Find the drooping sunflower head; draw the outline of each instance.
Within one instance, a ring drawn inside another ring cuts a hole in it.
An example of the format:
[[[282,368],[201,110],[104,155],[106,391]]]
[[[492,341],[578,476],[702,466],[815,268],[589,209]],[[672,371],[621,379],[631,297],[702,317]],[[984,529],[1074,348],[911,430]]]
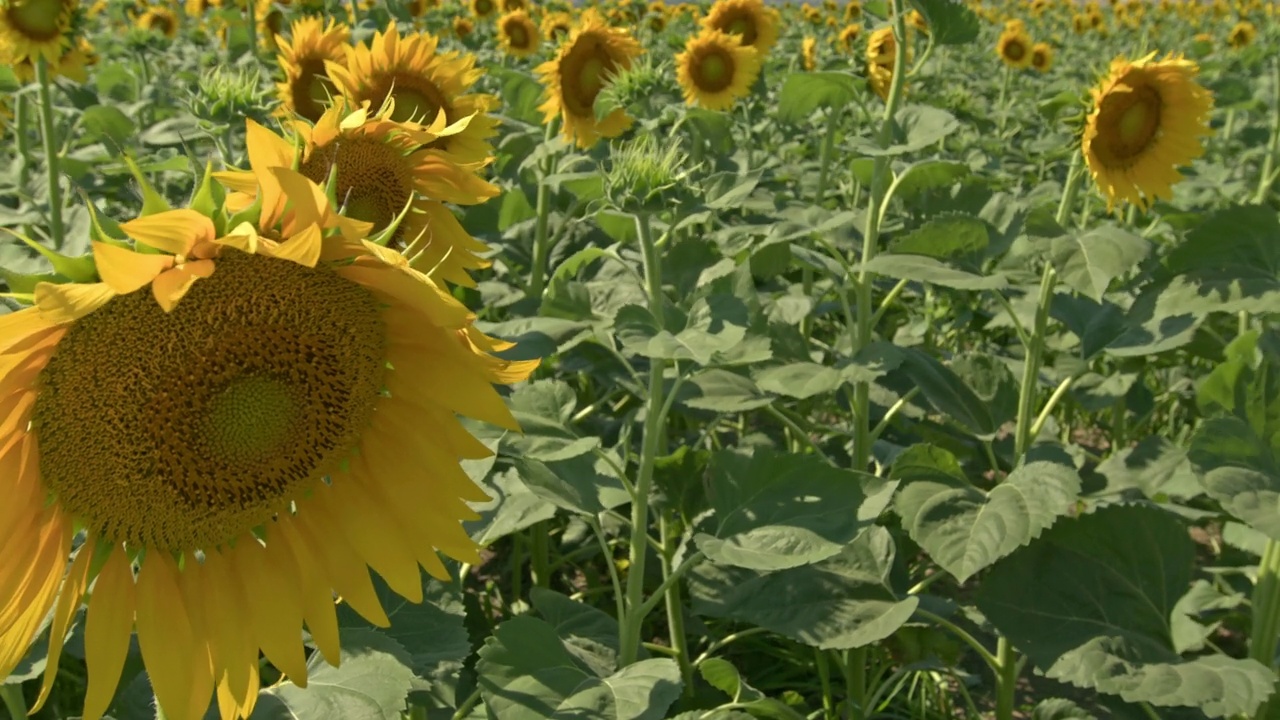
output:
[[[846,22],[854,22],[862,19],[862,7],[861,0],[848,0],[844,8],[844,18]]]
[[[51,64],[55,64],[72,45],[71,32],[76,12],[80,7],[80,0],[0,0],[0,60],[15,61],[30,58],[42,57]]]
[[[1042,42],[1037,42],[1032,46],[1031,53],[1031,67],[1042,73],[1046,72],[1052,67],[1053,59],[1053,49],[1048,43]]]
[[[594,106],[597,98],[616,74],[631,67],[633,60],[643,52],[643,48],[626,29],[610,27],[594,9],[588,9],[583,15],[579,24],[560,48],[555,58],[538,66],[537,70],[545,90],[545,101],[539,107],[548,123],[557,116],[562,118],[564,136],[584,148],[592,146],[599,139],[616,137],[630,127],[632,120],[623,108],[616,108],[602,119],[597,119]]]
[[[872,90],[882,99],[887,99],[895,72],[897,57],[898,44],[891,25],[886,25],[872,32],[868,39],[866,51],[867,63],[867,79]],[[912,61],[913,51],[910,43],[905,43],[904,48],[907,65]]]
[[[476,67],[474,55],[455,52],[437,52],[438,38],[424,32],[401,34],[394,20],[385,31],[375,34],[371,44],[354,46],[347,54],[345,63],[326,63],[327,71],[352,108],[368,103],[375,112],[392,100],[394,108],[391,120],[430,126],[442,113],[448,126],[470,118],[463,132],[438,138],[431,147],[454,155],[461,162],[484,162],[493,154],[489,139],[496,134],[497,121],[487,113],[498,103],[494,97],[469,92],[484,72]]]
[[[1257,29],[1250,21],[1240,21],[1233,26],[1227,37],[1227,44],[1234,49],[1244,48],[1253,43],[1257,35]]]
[[[802,39],[801,57],[802,67],[807,71],[812,71],[816,69],[817,65],[817,39],[811,36],[807,36]]]
[[[505,52],[516,57],[527,57],[536,53],[541,41],[538,27],[524,9],[510,11],[498,20],[498,39]]]
[[[1031,66],[1032,60],[1031,39],[1023,27],[1006,27],[997,41],[996,52],[1004,64],[1015,69],[1025,69]]]
[[[778,40],[780,15],[776,9],[766,6],[762,0],[716,0],[706,17],[702,21],[703,27],[737,36],[741,44],[752,46],[764,57]]]
[[[862,31],[862,26],[858,24],[850,24],[842,28],[837,38],[837,42],[845,51],[850,52],[854,51]]]
[[[730,108],[736,99],[748,94],[760,71],[761,57],[754,47],[740,43],[734,36],[715,30],[703,30],[701,34],[689,39],[683,53],[676,55],[677,77],[687,103],[718,111]]]
[[[478,19],[483,20],[495,16],[499,10],[499,6],[495,0],[469,0],[469,7],[472,15]]]
[[[517,429],[493,385],[524,379],[537,363],[504,362],[491,354],[511,346],[475,331],[473,315],[398,252],[324,229],[324,192],[292,171],[278,168],[275,181],[298,192],[284,201],[299,222],[285,232],[233,220],[217,208],[170,210],[122,224],[126,238],[94,243],[97,284],[37,284],[31,307],[0,317],[0,467],[6,484],[0,533],[25,562],[0,565],[0,586],[15,589],[0,598],[0,674],[8,675],[52,616],[47,669],[37,708],[48,698],[66,633],[89,587],[86,656],[89,677],[83,716],[100,718],[113,698],[131,636],[135,633],[159,706],[169,717],[201,718],[215,693],[224,718],[248,718],[259,695],[259,652],[301,687],[309,672],[300,636],[304,623],[324,658],[336,663],[340,653],[334,594],[376,625],[390,624],[367,573],[370,567],[411,603],[422,601],[421,569],[447,579],[438,551],[470,562],[479,558],[460,521],[478,517],[465,503],[485,499],[457,462],[490,454],[457,422],[460,414]],[[84,532],[84,543],[73,550],[75,533]]]
[[[171,39],[177,36],[179,25],[179,17],[166,6],[155,5],[147,8],[145,12],[138,16],[135,22],[137,27],[150,32],[157,32]]]
[[[350,31],[348,26],[330,19],[326,26],[318,16],[308,16],[292,23],[288,40],[277,36],[278,64],[285,77],[276,85],[283,113],[298,115],[312,121],[317,121],[338,93],[326,70],[325,61],[340,62],[345,59]]]
[[[540,24],[542,34],[549,42],[558,43],[569,36],[573,27],[573,16],[565,11],[548,13],[544,16]]]
[[[1112,208],[1118,200],[1126,200],[1144,208],[1157,198],[1171,196],[1171,186],[1181,179],[1178,167],[1187,164],[1205,152],[1200,139],[1210,133],[1208,122],[1213,103],[1213,95],[1196,82],[1198,67],[1194,62],[1171,56],[1158,61],[1153,53],[1134,62],[1120,57],[1113,61],[1109,75],[1093,92],[1093,108],[1087,119],[1082,142],[1082,149],[1090,171]]]

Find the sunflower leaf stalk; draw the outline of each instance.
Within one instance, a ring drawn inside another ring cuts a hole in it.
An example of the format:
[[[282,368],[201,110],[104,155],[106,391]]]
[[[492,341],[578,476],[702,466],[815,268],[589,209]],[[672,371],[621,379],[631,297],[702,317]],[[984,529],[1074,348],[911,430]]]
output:
[[[1278,638],[1280,638],[1280,541],[1269,540],[1264,549],[1258,568],[1258,573],[1251,598],[1252,614],[1252,630],[1250,634],[1250,646],[1249,657],[1268,667],[1273,667]],[[1261,705],[1252,717],[1260,719],[1268,718],[1272,701],[1268,700]]]
[[[47,172],[49,208],[49,225],[50,237],[55,249],[61,249],[64,242],[63,209],[60,182],[60,158],[52,100],[51,85],[48,62],[42,55],[36,58],[36,76],[39,96],[41,123],[41,133]]]
[[[535,208],[536,221],[531,272],[527,295],[536,301],[540,300],[545,287],[551,244],[549,229],[549,220],[551,207],[550,196],[550,187],[546,180],[555,168],[556,156],[549,152],[540,164]],[[552,120],[546,124],[544,134],[544,148],[550,144],[556,133],[556,122]]]

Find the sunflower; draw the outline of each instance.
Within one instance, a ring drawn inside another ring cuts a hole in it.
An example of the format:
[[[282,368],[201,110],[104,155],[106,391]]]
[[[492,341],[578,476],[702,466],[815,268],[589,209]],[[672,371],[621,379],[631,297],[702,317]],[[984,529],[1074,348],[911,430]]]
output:
[[[75,46],[67,50],[58,61],[48,67],[50,78],[65,77],[80,84],[88,81],[87,66],[97,65],[98,57],[92,45],[83,37],[78,37]],[[32,58],[27,57],[14,62],[11,67],[18,81],[23,84],[35,82],[37,78],[36,68]]]
[[[185,0],[184,6],[186,14],[190,17],[202,17],[215,3],[208,0]]]
[[[867,62],[867,77],[872,90],[882,99],[887,99],[895,72],[897,57],[897,43],[892,26],[884,26],[872,32],[868,39],[866,52]],[[907,64],[910,64],[913,54],[909,42],[905,47]]]
[[[76,10],[80,7],[80,0],[0,0],[0,59],[19,60],[26,58],[42,57],[51,65],[55,64],[71,46],[70,32]]]
[[[300,121],[293,125],[302,146],[297,171],[317,184],[326,183],[336,167],[334,192],[344,215],[370,224],[373,233],[391,232],[388,242],[413,258],[415,266],[431,269],[431,275],[451,283],[471,287],[475,284],[467,272],[490,265],[476,254],[489,249],[466,232],[445,202],[466,205],[481,203],[498,194],[498,188],[475,175],[481,164],[459,165],[444,153],[429,148],[436,135],[460,132],[462,123],[446,128],[439,124],[426,132],[403,127],[384,116],[369,118],[364,110],[348,114],[342,105],[334,105],[314,126]],[[243,193],[253,188],[254,179],[270,173],[274,168],[292,168],[295,160],[294,144],[250,120],[248,138],[251,172],[218,174],[219,180]],[[227,202],[237,207],[248,206],[253,198],[240,196]],[[264,204],[280,194],[269,185]]]
[[[651,32],[655,34],[663,33],[667,25],[667,13],[656,13],[648,15],[646,22]]]
[[[998,40],[996,48],[996,53],[1007,66],[1016,69],[1026,69],[1032,65],[1031,39],[1023,28],[1010,26],[1005,28]]]
[[[917,10],[911,10],[905,17],[906,25],[927,35],[929,32],[928,22],[921,12]]]
[[[413,17],[420,17],[424,15],[431,6],[428,0],[410,0],[405,5],[406,11]]]
[[[805,71],[814,71],[817,66],[817,43],[815,38],[811,36],[805,36],[802,41],[801,56],[801,63]]]
[[[474,25],[472,21],[462,16],[455,16],[452,22],[452,28],[456,37],[463,39],[471,35],[474,30]]]
[[[738,36],[740,43],[754,47],[762,56],[766,55],[778,39],[780,16],[776,9],[766,6],[762,0],[716,0],[708,14],[702,21],[703,27]]]
[[[498,7],[494,0],[469,0],[469,7],[472,14],[478,19],[483,20],[494,16],[498,11]]]
[[[643,52],[643,48],[625,29],[609,27],[594,8],[584,11],[580,23],[559,50],[555,58],[538,66],[536,70],[545,88],[545,101],[539,106],[547,123],[559,115],[562,119],[564,136],[584,148],[590,147],[600,138],[615,138],[631,126],[632,120],[622,108],[615,108],[605,118],[597,119],[594,107],[598,95],[609,84],[612,75],[631,66],[632,60]]]
[[[1235,24],[1229,33],[1227,39],[1227,44],[1234,49],[1240,49],[1252,44],[1257,34],[1257,28],[1250,22],[1246,21],[1242,21]]]
[[[178,15],[167,7],[163,6],[151,6],[135,19],[135,25],[140,29],[150,32],[158,32],[171,39],[177,36],[179,25]]]
[[[452,154],[458,162],[483,162],[493,154],[488,139],[496,134],[497,121],[487,113],[498,103],[492,95],[466,94],[484,73],[476,68],[474,56],[457,52],[437,52],[438,38],[426,33],[401,34],[393,20],[386,30],[375,35],[370,46],[362,44],[350,49],[345,64],[326,63],[329,74],[353,108],[368,102],[375,111],[390,99],[394,101],[393,121],[430,124],[443,112],[448,126],[470,117],[463,132],[439,138],[431,147]]]
[[[282,105],[282,111],[290,116],[294,114],[313,121],[317,121],[338,91],[326,72],[325,61],[344,61],[349,40],[349,27],[330,19],[326,26],[318,16],[308,16],[294,22],[291,28],[289,41],[277,36],[276,43],[279,51],[278,63],[284,75],[284,81],[277,83],[277,93]]]
[[[504,13],[509,13],[527,9],[527,4],[526,0],[500,0],[501,11]]]
[[[847,22],[854,22],[861,19],[863,12],[862,5],[860,0],[849,0],[844,7],[844,20]]]
[[[1093,28],[1089,15],[1083,14],[1074,14],[1072,18],[1072,24],[1073,32],[1077,34],[1083,34]]]
[[[544,16],[540,24],[541,34],[551,42],[558,42],[569,35],[573,26],[573,18],[568,12],[552,12]]]
[[[760,72],[761,60],[759,53],[751,46],[741,44],[733,35],[713,30],[703,30],[701,34],[688,39],[684,52],[676,55],[677,77],[687,103],[717,111],[730,109],[737,98],[747,95]]]
[[[843,28],[837,37],[837,41],[842,48],[847,51],[852,52],[855,48],[862,31],[862,26],[857,24],[850,24]],[[890,37],[893,32],[890,31]]]
[[[1046,72],[1051,68],[1053,60],[1053,51],[1051,46],[1044,42],[1038,42],[1033,45],[1031,51],[1031,67],[1042,73]]]
[[[377,626],[390,624],[366,571],[371,567],[408,601],[422,601],[420,568],[447,580],[438,551],[472,563],[480,558],[459,521],[479,517],[464,504],[486,498],[457,462],[490,454],[457,422],[459,413],[514,429],[517,425],[492,385],[525,379],[536,363],[502,361],[491,353],[511,346],[478,333],[471,313],[398,253],[330,228],[322,191],[291,171],[278,170],[277,179],[307,191],[289,196],[284,224],[268,227],[244,223],[220,238],[213,219],[190,208],[149,215],[121,226],[147,252],[94,242],[99,284],[38,284],[31,307],[0,317],[0,470],[6,486],[0,528],[9,562],[0,567],[0,676],[9,674],[51,616],[50,644],[39,706],[50,696],[64,637],[86,594],[85,655],[89,676],[83,716],[100,719],[114,694],[134,631],[159,706],[170,719],[201,718],[215,693],[224,718],[248,718],[259,692],[259,651],[298,686],[306,686],[308,667],[300,635],[304,623],[324,659],[337,663],[340,644],[333,594]],[[83,530],[85,542],[73,550],[72,537]]]
[[[1212,94],[1195,81],[1199,68],[1194,62],[1171,56],[1158,61],[1153,53],[1131,63],[1120,56],[1112,62],[1109,76],[1093,91],[1093,108],[1087,119],[1082,142],[1082,149],[1092,175],[1107,198],[1109,210],[1119,200],[1127,200],[1145,209],[1156,198],[1170,196],[1172,185],[1182,178],[1177,169],[1204,153],[1200,138],[1209,134],[1208,120],[1213,104]]]
[[[498,36],[499,42],[505,52],[515,57],[527,57],[536,53],[541,40],[538,28],[525,10],[515,10],[503,15],[498,21]]]

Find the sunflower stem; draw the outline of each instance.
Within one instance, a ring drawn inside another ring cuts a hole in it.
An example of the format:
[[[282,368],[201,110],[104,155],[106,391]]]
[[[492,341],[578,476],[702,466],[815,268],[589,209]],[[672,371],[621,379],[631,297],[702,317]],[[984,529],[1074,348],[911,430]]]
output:
[[[531,526],[529,539],[530,547],[531,573],[532,587],[549,588],[551,571],[550,554],[549,521],[541,521]]]
[[[626,583],[627,614],[620,626],[620,666],[627,666],[637,660],[644,617],[644,584],[648,547],[649,497],[651,492],[656,461],[665,431],[664,373],[667,361],[656,358],[651,361],[639,470],[636,478],[632,500],[628,575]],[[664,300],[660,260],[653,238],[648,215],[640,212],[635,217],[651,311],[659,327],[664,327]]]
[[[245,11],[247,22],[247,27],[250,45],[250,53],[255,59],[259,57],[259,50],[257,32],[256,8],[254,0],[245,0]],[[352,0],[353,12],[357,1]],[[358,19],[351,24],[357,24]]]
[[[1271,135],[1268,150],[1264,157],[1259,186],[1254,200],[1256,204],[1262,204],[1266,202],[1272,186],[1276,179],[1275,167],[1280,158],[1280,59],[1272,59],[1272,84],[1276,94],[1273,100],[1271,123]]]
[[[1012,720],[1015,701],[1016,686],[1020,667],[1016,652],[1006,637],[1000,635],[997,645],[997,690],[995,720]]]
[[[29,142],[30,124],[30,107],[24,94],[18,94],[15,98],[14,116],[15,126],[15,140],[19,163],[19,172],[18,188],[25,190],[29,182],[30,168],[30,146]]]
[[[540,164],[536,202],[536,223],[531,274],[526,296],[540,302],[545,287],[551,244],[549,231],[550,199],[550,188],[546,180],[554,168],[555,156],[549,153]],[[544,130],[544,148],[552,142],[555,132],[555,121],[549,121]]]
[[[673,511],[665,510],[660,518],[659,533],[662,539],[663,551],[661,558],[664,582],[667,586],[664,597],[671,647],[674,651],[684,684],[685,696],[692,698],[695,687],[688,640],[685,630],[681,590],[679,582],[672,580],[674,569],[673,561],[679,545],[680,538]]]
[[[25,718],[28,713],[21,684],[6,684],[0,685],[0,700],[11,717],[16,719]]]
[[[1249,656],[1268,667],[1274,667],[1277,639],[1280,634],[1280,541],[1269,540],[1265,547],[1259,566],[1252,597],[1252,627]],[[1270,702],[1265,702],[1252,717],[1267,718]]]
[[[49,208],[49,230],[54,249],[61,250],[64,240],[60,178],[60,161],[51,94],[51,81],[49,75],[48,63],[43,56],[37,56],[36,73],[41,113],[41,132],[47,172]]]

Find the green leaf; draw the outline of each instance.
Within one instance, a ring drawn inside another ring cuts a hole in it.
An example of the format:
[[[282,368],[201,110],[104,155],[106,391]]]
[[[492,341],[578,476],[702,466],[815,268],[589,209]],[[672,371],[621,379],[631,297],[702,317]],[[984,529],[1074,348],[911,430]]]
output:
[[[1248,422],[1238,417],[1228,416],[1201,421],[1193,437],[1189,455],[1208,493],[1222,504],[1225,510],[1255,529],[1274,539],[1280,539],[1280,469],[1275,461],[1277,446],[1269,447],[1265,439],[1258,437]],[[1273,439],[1280,444],[1280,435]]]
[[[764,369],[754,374],[755,381],[762,390],[798,399],[805,399],[818,395],[832,392],[843,384],[844,378],[839,370],[831,366],[808,362],[798,362]]]
[[[724,172],[714,174],[706,179],[702,190],[706,207],[715,210],[728,210],[740,207],[756,188],[762,177],[762,170],[755,170],[740,176],[732,173]]]
[[[482,514],[482,520],[468,524],[468,530],[479,545],[487,546],[502,538],[527,528],[538,522],[555,517],[556,506],[535,493],[523,482],[515,469],[509,469],[491,477],[489,483],[481,483],[482,489],[494,500],[484,504],[472,504],[473,509]]]
[[[604,677],[617,670],[617,657],[620,650],[619,641],[619,628],[617,620],[599,609],[544,588],[535,587],[530,590],[530,599],[533,606],[546,622],[553,626],[568,652],[598,675]],[[648,652],[641,647],[639,655],[642,660],[648,657]]]
[[[504,112],[511,117],[526,123],[537,125],[542,123],[542,116],[538,108],[543,92],[541,84],[529,74],[510,68],[495,66],[490,73],[501,83]]]
[[[1186,499],[1200,494],[1202,489],[1188,459],[1186,450],[1159,436],[1148,436],[1133,447],[1120,449],[1097,466],[1096,472],[1106,479],[1106,488],[1109,493],[1118,493],[1130,489],[1137,489],[1150,499],[1165,500],[1169,498]]]
[[[714,513],[705,530],[694,535],[697,545],[713,562],[760,570],[774,570],[800,566],[833,557],[879,516],[889,502],[894,487],[865,474],[833,467],[812,456],[779,454],[761,447],[749,452],[723,451],[713,456],[709,491]]]
[[[563,509],[587,516],[594,516],[607,509],[619,506],[629,501],[630,497],[619,479],[615,476],[600,471],[607,466],[593,455],[582,455],[566,460],[543,462],[525,457],[518,457],[512,462],[525,483],[534,494]],[[598,438],[589,438],[594,442],[598,442]]]
[[[1076,291],[1100,302],[1112,281],[1131,270],[1149,254],[1151,244],[1144,238],[1116,227],[1099,227],[1083,233],[1073,233],[1057,237],[1051,241],[1050,258],[1062,281]]]
[[[515,225],[536,218],[536,210],[530,203],[524,192],[517,186],[507,190],[503,195],[498,215],[498,229],[503,232]]]
[[[1022,546],[1027,545],[1072,508],[1080,489],[1080,479],[1074,468],[1047,461],[1033,462],[1020,466],[991,491],[985,492],[969,483],[954,456],[942,449],[926,445],[915,445],[895,460],[891,476],[902,483],[893,505],[909,535],[928,552],[931,558],[962,583]]]
[[[873,137],[857,137],[850,143],[857,152],[870,156],[896,156],[918,151],[936,143],[960,128],[960,122],[955,116],[945,110],[931,106],[917,105],[910,105],[901,109],[895,117],[900,141],[895,143],[886,148],[880,148]]]
[[[889,636],[909,620],[920,600],[917,596],[901,597],[889,583],[895,552],[891,536],[885,528],[871,527],[836,555],[819,563],[765,574],[750,570],[703,563],[690,572],[690,589],[695,614],[727,618],[747,622],[821,649],[847,649],[869,645]]]
[[[687,407],[721,413],[731,413],[744,412],[762,407],[771,403],[774,398],[761,390],[750,378],[726,369],[713,368],[700,371],[690,376],[682,389],[678,401]]]
[[[615,316],[615,332],[625,351],[646,357],[679,360],[693,360],[701,365],[712,365],[721,354],[741,349],[748,324],[748,311],[742,300],[725,293],[698,299],[683,318],[673,308],[668,309],[667,328],[659,327],[656,319],[648,309],[637,305],[628,305],[621,308]]]
[[[938,259],[922,255],[910,254],[881,253],[860,266],[868,271],[893,278],[910,280],[963,290],[994,290],[1006,288],[1008,284],[1005,278],[1000,275],[985,276],[966,271]],[[926,228],[922,230],[932,236],[942,228]]]
[[[352,718],[400,720],[413,681],[412,660],[401,645],[380,632],[369,629],[345,628],[341,636],[341,665],[335,668],[324,661],[320,653],[314,653],[308,661],[308,684],[304,690],[289,681],[261,691],[252,716],[253,720],[296,720],[300,718],[319,720],[348,720]]]
[[[931,219],[914,231],[893,239],[889,249],[892,254],[920,255],[945,260],[953,260],[972,265],[981,259],[989,246],[990,236],[987,223],[978,218],[969,216],[947,216]]]
[[[936,160],[930,160],[913,164],[904,169],[894,180],[897,185],[895,196],[905,199],[911,198],[927,190],[949,187],[970,173],[968,164],[960,162]]]
[[[643,660],[607,677],[600,677],[568,651],[552,626],[536,618],[520,616],[502,623],[480,650],[476,668],[481,696],[492,716],[508,720],[565,720],[589,717],[622,720],[661,720],[670,704],[679,696],[682,685],[677,664],[669,659]]]
[[[992,435],[999,427],[990,413],[990,408],[964,381],[945,365],[926,353],[916,348],[902,348],[902,369],[916,384],[925,398],[940,411],[955,419],[977,435]]]
[[[1165,267],[1172,275],[1204,270],[1234,268],[1262,270],[1271,276],[1280,275],[1280,246],[1275,239],[1280,236],[1280,218],[1274,210],[1259,205],[1231,206],[1209,214],[1187,236],[1184,242],[1172,250],[1164,260]]]
[[[1060,522],[1035,542],[995,566],[979,588],[976,603],[988,620],[1051,679],[1116,695],[1130,702],[1147,702],[1157,707],[1197,707],[1213,718],[1252,712],[1271,694],[1275,675],[1259,662],[1216,655],[1184,660],[1172,647],[1171,613],[1191,582],[1195,550],[1185,527],[1176,516],[1150,506],[1110,506],[1084,517]]]
[[[970,43],[978,38],[980,27],[979,17],[965,4],[951,0],[910,0],[910,4],[922,13],[927,21],[932,41],[939,45],[960,45]]]
[[[471,653],[471,643],[464,623],[465,610],[457,587],[423,575],[423,603],[412,603],[390,589],[380,577],[373,577],[376,594],[392,625],[378,631],[398,643],[408,654],[409,664],[417,678],[414,682],[414,690],[428,692],[444,706],[453,707],[460,699],[455,697],[458,677],[464,661]],[[369,623],[344,603],[337,606],[338,622],[344,633],[351,629],[367,629]]]
[[[86,131],[85,140],[90,142],[106,140],[109,147],[118,150],[125,146],[137,132],[133,120],[117,107],[104,105],[95,105],[84,110],[81,121]]]
[[[839,109],[851,102],[865,86],[865,80],[847,72],[828,71],[824,72],[797,72],[787,76],[779,92],[777,110],[779,122],[793,124],[806,121],[813,112],[820,107]]]
[[[722,658],[712,657],[698,665],[698,671],[709,684],[727,694],[735,705],[744,707],[751,712],[747,717],[776,718],[780,720],[804,720],[805,716],[778,700],[767,697],[759,690],[746,683],[737,669],[731,662]]]

